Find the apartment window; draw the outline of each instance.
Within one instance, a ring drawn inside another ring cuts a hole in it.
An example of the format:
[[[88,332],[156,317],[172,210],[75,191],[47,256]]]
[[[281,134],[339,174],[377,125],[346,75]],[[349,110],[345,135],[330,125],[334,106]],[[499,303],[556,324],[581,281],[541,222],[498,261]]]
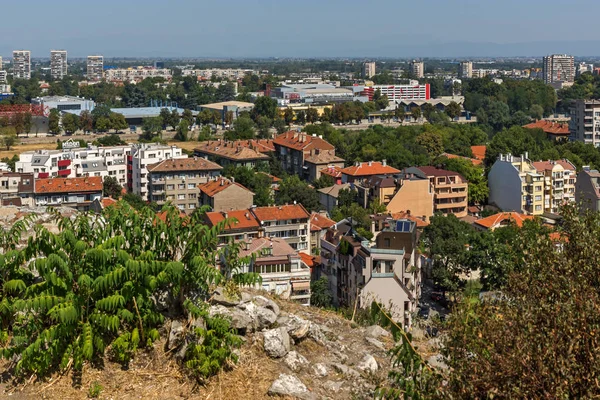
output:
[[[197,194],[195,193],[190,193],[192,194],[188,194],[188,199],[195,199],[197,198]]]
[[[174,185],[172,184],[168,184],[167,186],[166,184],[167,190],[174,190]]]
[[[178,195],[177,199],[180,200],[185,200],[185,194],[178,194]]]
[[[540,201],[542,200],[541,195],[536,195],[535,197],[535,201]]]
[[[536,205],[535,208],[536,211],[541,211],[542,207],[541,205]]]
[[[178,184],[178,189],[181,190],[185,190],[185,184]]]
[[[542,186],[538,185],[539,186],[535,186],[535,191],[540,191],[542,190]]]
[[[298,242],[297,250],[306,250],[308,248],[308,244],[305,242],[300,242],[299,244]]]
[[[196,187],[194,183],[188,183],[188,189],[194,189]]]
[[[391,246],[391,242],[390,238],[384,238],[384,247],[386,248],[390,248]]]
[[[527,197],[525,194],[523,197],[523,201],[527,201]]]
[[[195,209],[196,207],[197,206],[193,203],[190,203],[188,207],[190,209]]]
[[[181,204],[180,203],[177,207],[181,210],[183,210],[181,211],[185,210],[185,205]]]

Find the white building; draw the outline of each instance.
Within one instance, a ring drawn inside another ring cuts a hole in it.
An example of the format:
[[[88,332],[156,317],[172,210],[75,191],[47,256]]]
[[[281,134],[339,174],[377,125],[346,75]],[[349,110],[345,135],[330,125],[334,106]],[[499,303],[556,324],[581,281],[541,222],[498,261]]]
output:
[[[99,81],[103,79],[103,69],[104,65],[103,60],[103,56],[97,55],[87,56],[87,79],[90,81]]]
[[[244,78],[247,74],[253,75],[257,75],[260,73],[258,71],[249,69],[182,69],[182,76],[194,76],[199,78],[208,79],[213,77],[218,78],[230,79],[235,80]]]
[[[363,78],[368,79],[376,75],[376,63],[374,62],[365,62],[363,65],[363,73],[362,71]]]
[[[159,77],[168,80],[172,79],[172,72],[170,69],[139,66],[136,67],[109,69],[105,71],[105,79],[109,81],[138,81],[152,77]]]
[[[88,100],[83,98],[72,96],[45,96],[33,99],[32,98],[32,103],[46,107],[50,110],[51,109],[57,109],[60,111],[72,110],[91,111],[95,108],[95,102],[92,100]]]
[[[50,65],[51,75],[52,79],[59,80],[66,76],[68,71],[67,62],[67,51],[63,50],[51,50],[50,57]]]
[[[381,85],[365,86],[361,94],[368,97],[368,100],[372,100],[376,91],[379,90],[382,96],[385,94],[390,102],[394,101],[398,102],[402,100],[426,100],[430,99],[430,84],[420,84],[416,81],[411,81],[411,84],[407,85]]]
[[[168,159],[187,158],[187,155],[183,153],[182,149],[176,146],[172,146],[157,144],[144,144],[136,144],[132,145],[131,152],[127,161],[127,167],[129,171],[129,175],[127,180],[129,187],[129,191],[139,195],[146,201],[148,197],[148,174],[147,166]]]
[[[14,50],[13,53],[13,75],[15,78],[26,79],[31,79],[31,56],[30,51],[26,50]]]
[[[7,71],[0,70],[0,84],[6,83],[7,81]]]
[[[600,100],[585,100],[579,99],[574,101],[570,110],[571,118],[569,122],[570,140],[583,142],[587,144],[592,144],[596,147],[600,147]]]
[[[424,77],[424,61],[419,61],[413,60],[410,62],[410,66],[409,71],[411,76],[418,79]]]
[[[565,82],[574,82],[575,74],[574,57],[564,54],[556,54],[543,57],[543,77],[546,84]]]
[[[463,61],[460,63],[459,70],[459,78],[472,78],[473,76],[473,63],[470,61]]]

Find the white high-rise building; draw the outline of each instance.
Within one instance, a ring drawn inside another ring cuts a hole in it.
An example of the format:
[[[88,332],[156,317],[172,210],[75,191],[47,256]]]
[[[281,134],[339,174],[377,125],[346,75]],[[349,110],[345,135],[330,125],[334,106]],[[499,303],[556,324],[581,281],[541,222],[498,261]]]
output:
[[[546,84],[561,82],[574,82],[575,76],[575,72],[574,57],[564,54],[555,54],[553,55],[545,56],[543,59],[543,77]]]
[[[63,50],[51,50],[50,55],[50,61],[51,75],[52,79],[59,80],[63,78],[63,77],[67,75],[67,51]]]
[[[365,62],[363,65],[363,78],[368,79],[376,75],[376,63],[374,62]]]
[[[409,71],[412,76],[410,77],[419,79],[424,77],[424,65],[423,61],[420,61],[412,60],[410,64],[410,68]]]
[[[1,55],[0,58],[0,71],[3,70],[3,61]]]
[[[21,79],[31,79],[31,56],[30,51],[26,50],[14,50],[13,53],[13,77]]]
[[[473,76],[473,63],[470,61],[463,61],[460,63],[459,72],[459,78],[472,78]]]
[[[103,67],[104,65],[103,60],[103,56],[94,55],[87,57],[87,79],[90,81],[99,81],[103,79]]]

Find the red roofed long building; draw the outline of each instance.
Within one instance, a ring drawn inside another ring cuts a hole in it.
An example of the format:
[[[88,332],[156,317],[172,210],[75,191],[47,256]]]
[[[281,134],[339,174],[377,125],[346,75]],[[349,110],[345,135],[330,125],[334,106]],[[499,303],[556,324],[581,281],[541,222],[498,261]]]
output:
[[[199,144],[194,150],[194,154],[201,157],[205,157],[223,166],[233,165],[237,167],[243,166],[253,168],[260,163],[266,163],[270,160],[269,155],[275,151],[273,140],[263,139],[254,139],[250,140],[240,140],[232,141],[222,140],[206,141]]]
[[[303,132],[289,131],[276,137],[273,141],[275,148],[275,154],[280,161],[284,170],[291,174],[294,174],[307,179],[309,174],[305,167],[305,163],[306,159],[319,153],[325,154],[333,160],[338,161],[342,160],[335,156],[335,148],[320,136],[312,135]]]
[[[362,162],[357,163],[353,166],[347,167],[341,170],[342,174],[342,183],[350,183],[361,182],[375,176],[387,176],[399,173],[402,171],[387,165],[386,160],[381,161],[383,162],[376,161]]]
[[[67,206],[75,208],[82,211],[87,211],[94,200],[101,200],[103,191],[103,182],[101,177],[83,177],[81,178],[60,178],[36,179],[34,183],[34,191],[33,195],[35,204],[39,206]]]
[[[542,129],[546,134],[549,139],[556,140],[569,140],[570,132],[568,123],[562,123],[544,120],[540,120],[523,126],[523,127],[529,129]]]
[[[518,227],[522,227],[525,220],[532,220],[534,217],[530,215],[527,215],[515,212],[501,212],[475,221],[474,224],[478,229],[491,231],[498,228],[514,224]]]

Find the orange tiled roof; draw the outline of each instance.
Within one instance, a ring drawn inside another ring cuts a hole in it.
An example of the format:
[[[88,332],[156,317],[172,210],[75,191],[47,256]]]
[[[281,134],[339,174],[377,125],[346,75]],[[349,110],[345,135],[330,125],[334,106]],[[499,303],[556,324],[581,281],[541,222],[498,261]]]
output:
[[[262,140],[245,140],[229,141],[225,140],[207,141],[200,143],[200,145],[194,149],[195,152],[203,154],[209,154],[218,157],[234,160],[268,160],[269,158],[267,154],[274,151],[273,141],[264,139]]]
[[[474,158],[483,161],[485,160],[486,153],[487,147],[484,145],[477,145],[475,146],[471,146],[471,150]]]
[[[221,178],[202,184],[198,185],[199,190],[207,195],[207,196],[212,197],[217,194],[231,186],[235,185],[247,191],[250,191],[246,187],[236,182],[232,182],[230,179]]]
[[[548,170],[552,170],[555,165],[560,165],[566,170],[576,171],[576,167],[569,161],[565,159],[559,160],[552,160],[544,161],[532,162],[532,164],[536,170],[541,171]]]
[[[416,222],[417,229],[418,228],[423,228],[429,226],[429,222],[427,222],[406,212],[398,212],[400,213],[395,213],[391,214],[391,215],[394,220],[407,219]]]
[[[540,120],[523,126],[524,128],[533,129],[542,129],[546,134],[561,135],[568,136],[570,133],[568,124],[555,122],[544,120]]]
[[[146,166],[149,172],[168,172],[191,171],[203,171],[220,170],[223,168],[218,164],[200,157],[190,157],[192,158],[170,159]]]
[[[320,170],[321,174],[326,175],[328,175],[334,178],[341,178],[342,174],[342,168],[337,166],[327,166],[329,167]]]
[[[103,186],[102,177],[82,177],[78,178],[58,178],[36,179],[34,185],[34,193],[63,193],[94,192],[103,191]]]
[[[114,199],[110,197],[104,197],[100,202],[102,206],[103,209],[107,207],[111,206],[117,203],[117,200]]]
[[[343,163],[345,160],[335,155],[335,151],[331,150],[327,151],[320,151],[305,158],[305,162],[320,165],[318,164],[339,163]]]
[[[401,171],[377,161],[372,161],[370,162],[365,162],[342,169],[341,172],[346,175],[353,176],[368,176],[372,175],[393,174],[398,173]]]
[[[260,224],[256,217],[247,209],[241,210],[236,210],[225,212],[210,212],[206,213],[206,217],[208,221],[212,226],[216,225],[227,218],[235,218],[238,222],[231,223],[226,226],[225,230],[242,229],[258,229],[260,226]]]
[[[259,207],[254,209],[253,212],[259,221],[276,221],[280,220],[303,219],[308,219],[310,216],[304,207],[300,204],[293,204],[291,205],[286,205],[266,207]]]
[[[332,227],[336,222],[319,213],[312,213],[310,218],[311,226],[311,231],[318,231],[322,229],[326,229]]]
[[[474,165],[480,165],[484,162],[483,161],[475,158],[471,158],[457,155],[448,153],[443,153],[442,156],[444,156],[448,158],[448,159],[461,158],[469,161]]]
[[[309,150],[313,149],[328,150],[335,150],[334,146],[318,136],[312,136],[303,132],[289,131],[280,135],[279,135],[274,139],[274,143],[283,147],[291,148],[297,150]]]
[[[525,215],[520,213],[514,212],[501,212],[488,217],[477,220],[475,223],[476,224],[487,229],[494,229],[500,226],[501,223],[512,220],[518,227],[522,227],[524,221],[533,219],[534,217],[530,215]]]
[[[310,268],[314,267],[315,263],[316,262],[315,257],[305,253],[299,253],[301,260]]]

